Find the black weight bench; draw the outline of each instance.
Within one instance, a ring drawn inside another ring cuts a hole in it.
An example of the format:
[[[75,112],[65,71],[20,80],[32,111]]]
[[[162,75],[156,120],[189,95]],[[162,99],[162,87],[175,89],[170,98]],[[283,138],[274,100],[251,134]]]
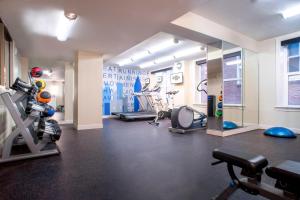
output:
[[[267,167],[268,163],[267,159],[261,155],[255,155],[248,153],[241,152],[228,149],[215,149],[213,152],[213,157],[219,161],[212,163],[212,165],[223,163],[227,163],[227,168],[230,176],[232,180],[228,187],[219,195],[212,199],[221,200],[227,200],[237,189],[241,189],[246,192],[252,195],[258,195],[274,200],[291,200],[300,199],[300,162],[290,161],[285,161],[275,166],[271,166]],[[265,173],[270,177],[276,179],[275,187],[266,184],[261,182],[261,177],[263,173],[264,168],[266,168]],[[234,168],[235,167],[241,168],[241,175],[245,177],[242,178],[238,178],[235,173]]]

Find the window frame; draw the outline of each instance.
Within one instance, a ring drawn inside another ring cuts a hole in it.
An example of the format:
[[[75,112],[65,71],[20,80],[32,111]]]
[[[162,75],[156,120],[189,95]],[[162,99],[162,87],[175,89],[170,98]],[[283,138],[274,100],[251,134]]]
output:
[[[225,82],[236,81],[240,81],[241,89],[241,94],[240,103],[230,103],[230,104],[223,102],[224,107],[240,107],[244,104],[242,103],[243,101],[243,67],[242,50],[238,48],[239,49],[234,49],[234,51],[230,52],[224,52],[223,57],[223,78],[223,99],[225,99],[224,88]],[[224,59],[236,57],[239,56],[241,61],[241,63],[239,64],[235,64],[236,66],[236,78],[231,78],[225,79],[224,76],[224,69],[226,64]],[[240,67],[240,71],[239,69]]]
[[[205,102],[201,101],[203,100],[202,97],[201,92],[200,94],[198,90],[197,92],[197,87],[200,82],[201,80],[202,82],[202,72],[201,68],[204,64],[206,67],[206,73],[207,71],[207,60],[206,58],[202,58],[194,61],[195,64],[193,74],[194,72],[194,86],[195,90],[194,95],[194,101],[193,103],[194,105],[207,106],[207,101]],[[196,68],[197,66],[197,70]],[[206,75],[207,77],[207,74]]]
[[[299,60],[300,58],[300,41],[299,44],[298,55],[294,56],[289,56],[287,51],[289,50],[281,43],[288,40],[292,40],[297,38],[300,37],[300,32],[299,32],[287,35],[276,38],[276,103],[275,108],[284,109],[300,109],[300,104],[298,105],[289,105],[289,77],[297,75],[300,76],[300,60],[299,61],[299,71],[297,72],[289,72],[289,60],[290,58],[299,57]]]

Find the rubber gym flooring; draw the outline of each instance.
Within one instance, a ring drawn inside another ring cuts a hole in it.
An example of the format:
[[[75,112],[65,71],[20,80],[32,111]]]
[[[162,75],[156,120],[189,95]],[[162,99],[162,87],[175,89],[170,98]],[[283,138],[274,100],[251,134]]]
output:
[[[203,132],[196,132],[183,135],[169,133],[167,129],[169,122],[164,120],[158,128],[148,125],[145,121],[131,122],[124,122],[111,119],[104,121],[104,129],[99,130],[76,131],[67,126],[63,127],[63,136],[58,143],[61,151],[61,156],[55,156],[7,164],[0,166],[0,199],[5,200],[21,199],[40,200],[46,199],[57,200],[81,200],[85,199],[112,200],[207,200],[219,193],[228,185],[229,178],[224,164],[213,166],[209,165],[213,160],[211,153],[214,148],[223,146],[224,147],[238,149],[264,155],[272,162],[288,159],[300,161],[299,149],[300,145],[300,139],[289,140],[269,137],[264,136],[260,130],[223,138],[208,135]],[[263,199],[258,197],[253,197],[239,191],[230,199]],[[271,179],[264,177],[262,180],[273,183]]]

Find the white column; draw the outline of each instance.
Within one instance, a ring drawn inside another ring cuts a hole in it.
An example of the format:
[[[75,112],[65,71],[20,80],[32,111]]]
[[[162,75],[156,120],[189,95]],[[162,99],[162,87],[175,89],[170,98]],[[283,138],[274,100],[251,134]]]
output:
[[[102,79],[103,59],[101,55],[95,53],[83,51],[79,51],[76,56],[75,72],[75,82],[74,115],[74,124],[77,130],[88,129],[101,128],[103,127],[102,118],[102,85],[103,83]]]
[[[65,63],[65,73],[64,92],[64,98],[65,116],[65,122],[69,123],[73,123],[73,118],[74,100],[74,68],[73,64],[67,63]]]

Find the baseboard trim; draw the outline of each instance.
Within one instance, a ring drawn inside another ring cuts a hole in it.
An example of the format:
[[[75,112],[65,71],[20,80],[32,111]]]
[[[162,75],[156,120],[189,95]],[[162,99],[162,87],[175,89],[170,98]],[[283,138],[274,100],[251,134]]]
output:
[[[61,125],[68,124],[73,124],[73,120],[65,120],[63,121],[59,121],[57,122]]]
[[[259,124],[259,128],[262,129],[268,129],[273,127],[277,127],[280,125],[271,125],[263,124]],[[293,131],[297,134],[300,134],[300,129],[299,128],[295,128],[285,127]]]
[[[97,123],[99,124],[88,124],[80,125],[74,124],[75,129],[80,130],[96,129],[100,129],[103,128],[103,124],[101,123]]]
[[[259,129],[259,126],[257,125],[250,125],[252,126],[248,126],[239,128],[236,129],[223,131],[217,130],[208,129],[207,132],[207,134],[214,135],[214,136],[225,137],[234,135],[247,132]]]
[[[247,132],[259,129],[259,126],[257,125],[250,125],[252,126],[247,126],[235,129],[229,130],[223,132],[223,137],[231,136],[234,135]]]
[[[223,131],[210,129],[207,129],[207,134],[215,136],[218,136],[223,137]]]
[[[104,119],[108,119],[115,118],[120,118],[118,116],[114,115],[106,115],[101,117]]]

